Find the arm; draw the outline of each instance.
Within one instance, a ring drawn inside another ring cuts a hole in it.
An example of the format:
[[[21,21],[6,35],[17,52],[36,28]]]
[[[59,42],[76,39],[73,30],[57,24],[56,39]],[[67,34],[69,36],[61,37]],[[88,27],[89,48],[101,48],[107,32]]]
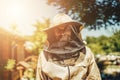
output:
[[[90,58],[89,56],[90,60],[89,58],[90,63],[88,67],[88,75],[86,80],[101,80],[101,76],[97,65],[95,61],[95,59],[93,54],[90,49]]]
[[[36,80],[53,80],[51,79],[42,71],[42,68],[41,65],[42,67],[41,62],[41,57],[44,57],[40,55],[43,53],[40,53],[38,60],[37,68],[36,75]]]
[[[52,80],[44,74],[40,68],[37,68],[36,80]]]

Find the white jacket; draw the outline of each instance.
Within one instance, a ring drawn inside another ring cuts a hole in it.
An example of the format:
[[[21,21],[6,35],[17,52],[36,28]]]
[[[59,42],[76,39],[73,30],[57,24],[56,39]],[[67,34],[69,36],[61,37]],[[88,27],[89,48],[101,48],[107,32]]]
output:
[[[95,61],[94,56],[90,49],[87,46],[86,48],[86,54],[84,56],[84,59],[82,58],[83,56],[80,55],[80,56],[76,62],[74,66],[63,66],[47,61],[42,51],[39,56],[37,69],[36,80],[101,80],[101,78],[100,73]],[[80,60],[83,59],[82,61]]]

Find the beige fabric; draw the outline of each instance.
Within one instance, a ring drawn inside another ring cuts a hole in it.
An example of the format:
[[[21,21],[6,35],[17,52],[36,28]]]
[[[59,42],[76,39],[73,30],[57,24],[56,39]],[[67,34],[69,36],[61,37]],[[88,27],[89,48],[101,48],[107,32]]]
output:
[[[84,60],[81,61],[82,58],[80,58],[84,56],[79,57],[79,58],[76,62],[74,66],[69,66],[70,74],[70,80],[101,80],[100,74],[98,68],[94,59],[94,56],[90,49],[87,46],[86,49],[86,53],[84,57]],[[37,73],[36,80],[68,80],[69,72],[68,74],[68,69],[67,65],[66,67],[50,62],[47,61],[43,53],[44,52],[40,53],[39,59],[38,60]],[[43,74],[45,74],[51,78],[52,79],[45,78],[47,79],[43,79],[43,77],[41,71],[45,73]]]
[[[82,28],[83,30],[83,24],[74,20],[72,20],[72,18],[66,14],[62,13],[60,13],[55,16],[54,17],[49,27],[45,29],[41,30],[44,31],[45,31],[45,32],[56,27],[60,27],[60,25],[65,26],[69,24],[76,25],[78,25],[76,26],[81,28],[79,28],[81,32]]]

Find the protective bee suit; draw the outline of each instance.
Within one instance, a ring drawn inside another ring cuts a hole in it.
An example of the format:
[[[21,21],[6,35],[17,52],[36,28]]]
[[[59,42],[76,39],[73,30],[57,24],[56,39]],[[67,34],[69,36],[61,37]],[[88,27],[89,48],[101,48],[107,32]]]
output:
[[[59,14],[55,16],[55,20],[52,21],[55,23],[53,26],[47,29],[43,30],[47,33],[48,39],[47,39],[49,44],[45,45],[44,48],[43,52],[40,53],[38,61],[37,71],[36,80],[101,80],[100,73],[95,61],[94,56],[90,49],[84,44],[80,34],[80,32],[82,28],[82,24],[77,22],[73,20],[68,16],[64,14]]]

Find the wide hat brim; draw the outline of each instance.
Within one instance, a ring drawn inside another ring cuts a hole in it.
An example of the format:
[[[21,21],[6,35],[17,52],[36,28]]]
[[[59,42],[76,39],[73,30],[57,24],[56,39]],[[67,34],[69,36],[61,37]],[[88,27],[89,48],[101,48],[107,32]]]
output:
[[[62,26],[65,27],[69,26],[67,25],[72,25],[76,27],[80,27],[80,31],[83,27],[82,23],[74,21],[70,21],[72,22],[66,22],[58,25],[52,26],[49,27],[42,30],[44,32],[46,32],[54,29]]]

